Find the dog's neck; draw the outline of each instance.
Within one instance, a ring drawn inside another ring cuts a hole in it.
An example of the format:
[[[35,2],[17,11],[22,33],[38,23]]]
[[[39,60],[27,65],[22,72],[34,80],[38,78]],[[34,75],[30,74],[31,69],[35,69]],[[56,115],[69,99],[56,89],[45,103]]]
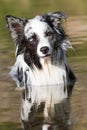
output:
[[[51,64],[51,57],[46,57],[48,58],[42,58],[41,57],[40,62],[42,66],[42,68],[45,66],[49,66],[47,65]]]
[[[66,71],[64,66],[59,64],[54,65],[54,63],[53,65],[50,57],[45,59],[40,59],[40,62],[42,66],[42,69],[39,70],[34,64],[33,67],[33,72],[30,68],[30,75],[32,75],[32,79],[30,80],[32,80],[32,84],[37,85],[42,85],[40,86],[47,85],[49,86],[50,85],[55,85],[62,84],[63,83],[64,85],[63,76],[65,77],[65,81],[66,79]]]

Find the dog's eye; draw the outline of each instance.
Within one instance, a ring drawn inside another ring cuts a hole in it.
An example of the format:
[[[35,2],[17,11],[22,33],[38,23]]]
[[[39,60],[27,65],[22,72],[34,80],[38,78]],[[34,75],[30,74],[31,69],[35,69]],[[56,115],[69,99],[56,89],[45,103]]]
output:
[[[32,42],[33,40],[33,38],[31,37],[27,39],[29,40],[27,41]]]
[[[36,42],[36,35],[35,34],[33,35],[32,36],[28,38],[29,43],[31,43],[32,44],[35,40]]]
[[[46,31],[45,34],[47,37],[52,35],[52,32],[50,31]]]

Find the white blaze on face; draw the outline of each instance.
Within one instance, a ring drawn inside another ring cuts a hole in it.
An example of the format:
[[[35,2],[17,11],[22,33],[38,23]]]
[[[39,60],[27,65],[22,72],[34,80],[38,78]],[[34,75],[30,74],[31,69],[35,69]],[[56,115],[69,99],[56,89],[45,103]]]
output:
[[[29,21],[25,26],[24,33],[27,39],[30,38],[34,33],[37,37],[38,41],[37,49],[37,53],[39,57],[43,57],[47,54],[44,54],[41,50],[42,47],[48,47],[49,51],[48,50],[47,55],[50,55],[52,52],[52,36],[47,36],[46,38],[45,33],[48,31],[53,32],[50,26],[46,23],[39,20],[35,18],[31,20],[29,20]]]

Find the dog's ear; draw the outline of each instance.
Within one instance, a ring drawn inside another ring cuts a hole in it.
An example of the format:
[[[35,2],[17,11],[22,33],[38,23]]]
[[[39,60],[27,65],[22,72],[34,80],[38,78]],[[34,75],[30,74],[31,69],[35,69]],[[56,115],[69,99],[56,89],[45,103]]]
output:
[[[55,29],[57,29],[61,22],[61,19],[66,19],[68,17],[62,12],[54,12],[52,13],[48,13],[42,16],[44,20],[45,21],[52,27]]]
[[[46,22],[55,30],[58,35],[58,39],[59,37],[58,41],[60,42],[63,49],[64,50],[66,51],[68,48],[72,48],[72,46],[68,39],[66,34],[65,33],[65,32],[62,27],[61,24],[62,19],[66,19],[68,17],[62,12],[54,12],[52,13],[48,13],[42,16],[42,19]]]
[[[17,40],[19,35],[22,34],[24,26],[25,22],[26,24],[26,19],[25,18],[21,19],[23,18],[19,18],[9,15],[6,16],[7,26],[9,29],[12,39],[16,42],[16,40]]]

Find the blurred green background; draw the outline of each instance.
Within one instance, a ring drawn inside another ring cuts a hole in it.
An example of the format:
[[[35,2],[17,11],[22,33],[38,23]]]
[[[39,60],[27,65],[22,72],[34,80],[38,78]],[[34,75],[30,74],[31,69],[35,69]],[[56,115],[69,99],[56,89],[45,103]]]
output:
[[[61,11],[65,12],[68,16],[79,16],[86,15],[87,13],[87,1],[85,0],[71,0],[73,1],[67,0],[42,0],[44,1],[40,0],[0,0],[0,36],[3,36],[3,33],[6,33],[2,30],[5,30],[5,16],[9,14],[12,15],[20,17],[24,17],[31,18],[36,15],[41,14],[52,11]]]
[[[76,124],[73,126],[72,130],[87,130],[87,78],[87,0],[71,0],[73,1],[67,0],[0,0],[0,130],[19,130],[21,129],[20,116],[20,103],[21,105],[20,96],[20,92],[15,91],[16,86],[14,82],[9,78],[8,73],[9,72],[12,65],[14,64],[15,60],[15,54],[14,56],[15,49],[14,45],[12,41],[9,36],[8,30],[7,30],[5,17],[9,14],[14,16],[21,17],[32,18],[37,15],[46,13],[47,12],[61,11],[67,14],[68,18],[66,22],[64,23],[64,27],[75,50],[75,51],[70,50],[67,52],[68,58],[69,63],[75,74],[78,80],[75,86],[71,100],[71,102],[72,114],[71,114],[75,121],[77,120]]]

